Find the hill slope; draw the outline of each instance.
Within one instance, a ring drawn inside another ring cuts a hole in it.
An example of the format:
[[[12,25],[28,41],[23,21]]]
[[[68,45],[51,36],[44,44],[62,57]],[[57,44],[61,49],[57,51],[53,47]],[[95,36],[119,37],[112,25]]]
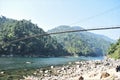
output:
[[[68,33],[56,35],[51,35],[56,39],[57,39],[58,42],[63,45],[66,50],[73,55],[82,56],[80,55],[87,56],[101,56],[106,53],[106,52],[112,41],[109,40],[112,40],[104,36],[95,34],[88,32],[76,32],[74,33]],[[48,31],[49,33],[52,32],[66,31],[69,30],[77,30],[84,29],[78,26],[70,27],[71,26],[67,26],[63,25],[65,26],[59,26],[53,29]]]
[[[31,22],[31,21],[24,20],[16,21],[18,20],[9,19],[3,16],[1,17],[0,18],[0,56],[7,56],[5,55],[18,56],[36,57],[40,57],[57,56],[64,56],[68,55],[66,51],[63,49],[62,45],[61,45],[54,39],[50,37],[52,36],[45,36],[35,37],[20,41],[12,43],[13,44],[6,44],[17,39],[24,38],[22,37],[27,37],[32,35],[43,34],[47,32],[45,32],[40,28],[38,28],[38,26],[32,23]]]
[[[108,51],[108,56],[109,56],[116,59],[120,59],[120,39],[114,44],[112,44]]]

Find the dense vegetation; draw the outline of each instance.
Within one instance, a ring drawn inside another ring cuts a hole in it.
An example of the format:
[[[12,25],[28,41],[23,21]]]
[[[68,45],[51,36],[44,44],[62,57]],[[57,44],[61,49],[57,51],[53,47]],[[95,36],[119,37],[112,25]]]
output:
[[[35,24],[34,24],[29,20],[30,21],[25,20],[21,20],[19,21],[11,19],[5,18],[7,17],[2,16],[1,18],[0,16],[0,56],[7,56],[5,55],[12,56],[17,56],[34,57],[49,57],[54,56],[52,57],[57,56],[64,56],[69,55],[63,48],[55,39],[51,38],[51,36],[43,36],[35,37],[24,40],[14,42],[10,43],[10,42],[15,40],[17,39],[24,38],[28,37],[32,35],[44,34],[47,32],[45,32]]]
[[[77,32],[73,33],[68,33],[56,35],[51,35],[56,39],[57,39],[58,42],[63,45],[65,49],[70,53],[71,53],[71,55],[79,56],[83,55],[84,56],[101,56],[107,53],[106,52],[106,51],[110,45],[112,41],[111,39],[106,37],[106,36],[94,34],[89,32]],[[57,32],[62,31],[71,30],[84,29],[78,26],[76,26],[72,27],[63,25],[64,26],[60,26],[48,31],[49,32]]]
[[[112,40],[106,37],[101,35],[97,35],[89,32],[84,32],[68,33],[56,35],[52,35],[52,38],[50,35],[46,36],[41,36],[30,38],[23,40],[13,42],[11,41],[18,40],[24,38],[26,38],[32,35],[46,34],[45,33],[47,32],[45,32],[35,24],[34,24],[29,20],[30,21],[24,20],[15,20],[7,18],[3,16],[1,17],[0,18],[0,56],[17,56],[34,57],[47,57],[62,56],[66,56],[70,55],[77,56],[101,56],[105,53],[109,46]],[[83,28],[79,27],[61,26],[60,26],[48,31],[49,32],[56,32],[70,30],[82,29]]]
[[[120,38],[115,44],[111,44],[111,46],[108,51],[108,56],[116,59],[120,59]]]

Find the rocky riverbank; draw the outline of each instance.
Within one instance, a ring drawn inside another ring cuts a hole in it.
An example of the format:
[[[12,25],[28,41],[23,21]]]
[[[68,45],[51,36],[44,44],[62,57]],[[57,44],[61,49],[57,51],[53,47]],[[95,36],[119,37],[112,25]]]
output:
[[[33,75],[28,75],[23,77],[26,78],[23,80],[120,80],[120,72],[116,72],[116,69],[115,69],[117,65],[120,65],[120,60],[109,59],[107,58],[103,60],[89,61],[82,61],[71,63],[70,61],[67,65],[63,66],[51,66],[50,68],[44,69],[38,69],[34,71]]]

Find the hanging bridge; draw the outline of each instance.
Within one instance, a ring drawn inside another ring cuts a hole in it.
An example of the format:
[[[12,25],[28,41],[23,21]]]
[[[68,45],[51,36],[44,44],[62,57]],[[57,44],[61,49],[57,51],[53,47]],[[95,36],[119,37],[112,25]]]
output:
[[[58,34],[69,33],[78,32],[91,31],[99,30],[103,30],[116,29],[120,29],[120,26],[113,26],[115,27],[111,27],[101,28],[95,28],[87,29],[73,30],[64,31],[56,32],[48,33],[42,34],[32,35],[27,37],[23,37],[12,41],[8,43],[12,43],[24,40],[35,37],[45,36]]]

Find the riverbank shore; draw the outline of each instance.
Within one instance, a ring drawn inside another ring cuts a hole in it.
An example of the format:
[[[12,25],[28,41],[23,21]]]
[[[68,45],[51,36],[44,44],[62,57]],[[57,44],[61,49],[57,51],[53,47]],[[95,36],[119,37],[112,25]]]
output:
[[[116,69],[115,69],[117,65],[120,65],[120,60],[116,60],[108,58],[107,58],[103,60],[84,61],[78,61],[73,63],[69,62],[67,65],[61,66],[52,66],[48,68],[44,69],[36,69],[33,73],[32,75],[22,76],[25,78],[20,80],[120,80],[120,72],[116,72]]]
[[[93,60],[81,61],[69,62],[66,64],[55,66],[51,66],[40,68],[26,68],[16,69],[0,70],[0,80],[120,80],[120,72],[116,72],[116,69],[115,69],[117,65],[120,65],[120,60],[116,60],[108,58],[107,58],[103,60]],[[26,65],[28,65],[33,64],[27,62]]]

